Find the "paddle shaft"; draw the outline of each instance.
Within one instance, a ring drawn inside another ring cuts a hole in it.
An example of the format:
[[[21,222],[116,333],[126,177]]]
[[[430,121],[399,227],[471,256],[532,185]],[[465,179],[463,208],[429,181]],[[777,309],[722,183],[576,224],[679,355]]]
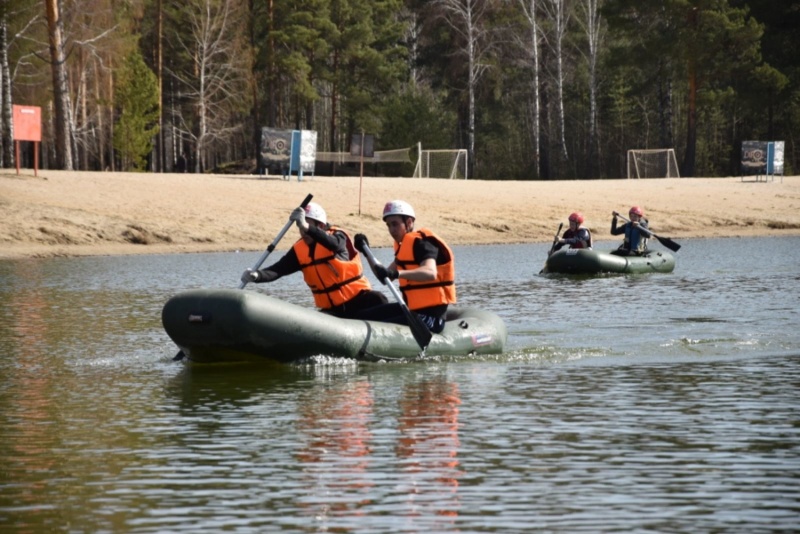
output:
[[[293,222],[290,218],[273,241],[264,252],[252,269],[254,271],[258,270],[263,263],[271,253],[292,225]],[[299,207],[305,208],[314,196],[312,194],[308,194]],[[185,354],[180,349],[177,354],[173,357],[173,361],[179,361],[184,358]],[[241,281],[238,289],[242,289],[246,286],[246,282]]]
[[[276,247],[277,245],[293,224],[293,220],[289,219],[273,241],[267,248],[252,268],[253,271],[257,271]],[[300,205],[300,207],[305,208],[314,196],[312,194],[308,194]],[[243,289],[247,284],[247,282],[241,281],[238,289]]]
[[[548,256],[552,254],[553,253],[558,242],[560,237],[561,230],[563,226],[563,222],[561,223],[560,223],[557,231],[555,235],[553,243],[550,250],[548,254]]]
[[[652,236],[656,238],[661,244],[673,251],[677,252],[682,246],[668,238],[661,237],[657,235],[648,228],[643,229]],[[618,213],[614,212],[614,215],[619,218],[628,223],[632,222],[631,221]]]
[[[401,295],[399,291],[389,279],[385,278],[380,282],[387,286],[404,313],[412,333],[420,348],[424,351],[430,342],[432,334],[428,328],[417,315],[410,310]],[[364,242],[362,251],[366,257],[373,270],[375,266],[380,264],[374,256],[368,245]]]

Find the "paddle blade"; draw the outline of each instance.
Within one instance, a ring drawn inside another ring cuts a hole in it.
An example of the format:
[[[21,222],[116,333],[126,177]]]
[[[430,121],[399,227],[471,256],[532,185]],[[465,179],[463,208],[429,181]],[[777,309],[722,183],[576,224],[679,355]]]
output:
[[[426,325],[422,321],[420,318],[407,307],[401,305],[406,317],[411,331],[420,348],[424,351],[430,343],[433,335]]]
[[[662,245],[671,250],[677,252],[681,247],[681,245],[668,238],[665,238],[656,236],[658,240]]]

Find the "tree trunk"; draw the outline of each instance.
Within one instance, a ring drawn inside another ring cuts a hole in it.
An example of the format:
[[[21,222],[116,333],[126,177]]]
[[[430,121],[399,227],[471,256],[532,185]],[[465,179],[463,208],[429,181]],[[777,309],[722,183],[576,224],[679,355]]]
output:
[[[166,168],[166,152],[164,139],[163,94],[163,21],[164,17],[163,10],[163,0],[158,0],[157,9],[157,15],[156,32],[157,34],[156,71],[158,91],[158,116],[159,132],[157,136],[154,158],[156,172],[164,172]]]
[[[439,0],[442,6],[448,14],[446,21],[460,35],[464,42],[463,47],[459,52],[467,58],[467,93],[468,103],[467,116],[468,172],[469,176],[478,176],[480,172],[475,150],[476,128],[476,100],[475,95],[479,81],[486,67],[482,61],[490,46],[486,41],[488,32],[481,22],[490,4],[477,0]]]
[[[550,132],[551,128],[550,123],[550,115],[549,92],[546,86],[541,92],[541,123],[543,126],[540,137],[540,146],[539,177],[544,180],[548,180],[552,179],[552,173],[550,159]]]
[[[330,150],[334,152],[338,151],[337,134],[337,128],[338,114],[337,116],[339,95],[338,92],[338,84],[339,52],[335,50],[333,58],[332,76],[333,82],[331,88],[331,108],[330,131],[330,140],[331,146]]]
[[[80,162],[79,167],[80,170],[88,170],[88,134],[87,130],[88,122],[88,115],[87,111],[88,101],[88,85],[86,77],[87,70],[86,65],[86,54],[84,49],[81,49],[79,55],[79,103],[80,125],[81,127],[78,131],[83,131],[83,141],[82,145],[76,153]]]
[[[45,0],[48,26],[48,31],[54,99],[54,130],[57,167],[63,170],[73,170],[72,142],[70,132],[70,98],[67,77],[64,48],[62,23],[59,10],[58,0]]]
[[[533,164],[532,166],[536,173],[536,177],[539,177],[540,151],[540,142],[541,132],[540,128],[541,112],[541,103],[539,83],[539,48],[538,44],[539,36],[539,29],[536,17],[537,9],[537,0],[530,0],[527,6],[523,0],[521,3],[523,8],[526,12],[526,16],[531,29],[530,40],[531,51],[533,117],[532,125],[533,141]]]
[[[686,177],[690,177],[694,176],[695,161],[696,153],[696,132],[697,128],[696,121],[696,103],[697,89],[696,70],[694,60],[689,59],[689,81],[687,120],[687,135],[686,148],[684,156],[683,167],[681,171],[681,176]]]
[[[115,105],[114,98],[114,81],[113,76],[109,75],[108,78],[108,104],[107,109],[109,120],[108,130],[109,164],[111,172],[116,172],[116,163],[113,143],[115,126],[114,125],[114,109]],[[110,68],[113,68],[113,60],[109,60],[109,64]]]
[[[98,74],[94,78],[94,105],[97,124],[96,128],[97,134],[97,150],[99,171],[106,171],[105,156],[106,139],[105,130],[104,108],[102,105],[103,100],[101,90],[101,76],[99,75],[100,69],[97,68],[97,63],[95,60],[95,69]]]
[[[589,48],[588,63],[589,102],[590,102],[586,160],[587,178],[598,178],[597,137],[598,116],[597,105],[597,67],[601,36],[601,27],[600,4],[602,0],[586,0],[585,5],[586,15],[585,26]]]
[[[476,176],[476,172],[477,164],[475,150],[475,131],[476,133],[475,118],[476,113],[475,106],[475,90],[477,85],[475,47],[474,26],[472,6],[472,2],[467,0],[466,5],[465,21],[467,28],[468,66],[469,70],[468,79],[468,96],[469,100],[468,119],[468,171],[470,176]]]
[[[557,70],[557,103],[559,123],[559,133],[562,155],[565,161],[569,159],[565,137],[565,111],[563,91],[564,81],[563,54],[563,42],[567,27],[567,18],[565,12],[565,6],[563,0],[554,0],[554,8],[556,12],[555,20],[556,42],[555,47]]]
[[[273,0],[268,0],[268,17],[267,40],[266,44],[267,50],[266,80],[268,85],[267,90],[267,125],[271,127],[277,126],[276,121],[276,106],[277,84],[274,83],[275,70],[275,52],[273,32],[274,22],[274,4]]]
[[[13,136],[12,103],[10,71],[8,61],[8,33],[7,22],[5,12],[0,23],[0,49],[2,65],[0,65],[0,93],[2,100],[1,104],[2,108],[2,121],[0,125],[2,151],[0,154],[0,166],[9,167],[15,167],[15,156]]]

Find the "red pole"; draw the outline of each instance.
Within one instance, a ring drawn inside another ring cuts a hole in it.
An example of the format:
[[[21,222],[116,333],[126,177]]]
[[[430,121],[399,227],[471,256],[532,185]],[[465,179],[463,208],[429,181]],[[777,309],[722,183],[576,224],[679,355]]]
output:
[[[363,179],[363,169],[364,147],[364,132],[362,131],[361,141],[360,146],[360,173],[359,196],[359,209],[358,214],[361,215],[361,198]]]

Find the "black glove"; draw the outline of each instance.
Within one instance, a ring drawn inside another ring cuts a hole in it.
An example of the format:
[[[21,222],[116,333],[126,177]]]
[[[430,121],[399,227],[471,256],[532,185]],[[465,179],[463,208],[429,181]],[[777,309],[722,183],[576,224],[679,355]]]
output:
[[[379,280],[383,283],[386,283],[387,279],[390,280],[396,280],[399,275],[398,271],[395,269],[388,268],[380,264],[377,264],[374,269],[374,273]]]
[[[359,252],[364,253],[364,246],[369,247],[369,243],[367,237],[363,234],[360,233],[355,235],[354,241],[355,247]]]
[[[259,272],[255,271],[248,267],[243,273],[241,277],[241,281],[246,284],[253,282],[259,282]]]

